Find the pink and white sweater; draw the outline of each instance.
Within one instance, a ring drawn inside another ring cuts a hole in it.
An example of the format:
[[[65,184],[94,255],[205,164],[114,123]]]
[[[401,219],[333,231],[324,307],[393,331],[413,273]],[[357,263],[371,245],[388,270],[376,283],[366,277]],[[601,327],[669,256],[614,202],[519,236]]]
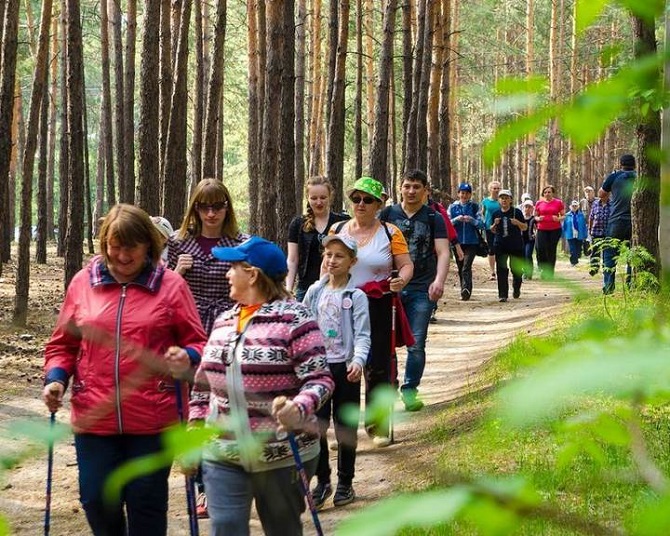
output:
[[[239,305],[221,314],[215,323],[195,377],[191,398],[189,420],[191,424],[204,421],[221,429],[218,439],[205,450],[204,458],[214,461],[224,461],[241,465],[248,471],[255,472],[293,465],[292,453],[287,438],[277,435],[277,421],[271,416],[272,400],[278,396],[285,396],[298,404],[302,414],[304,426],[296,438],[304,459],[309,460],[318,454],[318,435],[315,427],[309,425],[315,420],[314,414],[332,394],[334,384],[327,365],[324,343],[318,326],[307,306],[292,300],[278,300],[265,304],[251,317],[242,333],[237,332],[240,309]]]

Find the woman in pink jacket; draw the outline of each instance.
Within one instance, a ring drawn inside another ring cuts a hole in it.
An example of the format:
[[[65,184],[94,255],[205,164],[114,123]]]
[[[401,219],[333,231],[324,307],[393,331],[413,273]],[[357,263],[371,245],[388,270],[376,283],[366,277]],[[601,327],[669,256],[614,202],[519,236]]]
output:
[[[53,334],[46,346],[44,402],[53,413],[61,407],[64,392],[71,381],[71,416],[79,474],[80,499],[93,535],[163,535],[167,533],[168,481],[170,465],[135,479],[124,487],[119,504],[104,502],[102,492],[105,481],[114,470],[130,460],[161,451],[161,431],[178,421],[175,378],[189,379],[198,364],[206,339],[192,295],[182,277],[166,268],[159,260],[165,241],[144,211],[134,206],[122,204],[111,208],[100,230],[100,255],[93,258],[71,281]],[[182,395],[186,401],[187,392],[184,387]]]

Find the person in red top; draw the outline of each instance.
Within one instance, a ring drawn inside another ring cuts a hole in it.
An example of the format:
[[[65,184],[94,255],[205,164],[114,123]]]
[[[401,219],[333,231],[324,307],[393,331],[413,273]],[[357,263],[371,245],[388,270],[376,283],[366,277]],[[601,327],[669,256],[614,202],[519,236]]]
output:
[[[121,204],[113,207],[105,218],[100,231],[100,254],[74,276],[68,288],[54,332],[45,349],[45,385],[42,398],[52,413],[60,408],[67,385],[72,382],[71,415],[79,473],[80,499],[93,534],[163,535],[167,533],[168,479],[170,464],[134,479],[123,488],[120,503],[110,503],[103,500],[103,486],[110,474],[128,461],[160,452],[162,448],[161,432],[179,420],[175,378],[192,378],[207,340],[192,296],[185,281],[160,261],[165,240],[144,211],[132,205]],[[185,385],[181,396],[187,397]]]
[[[542,191],[543,198],[536,203],[534,213],[537,225],[536,242],[536,247],[538,262],[541,271],[540,275],[541,279],[553,279],[555,270],[557,246],[562,234],[562,223],[565,213],[565,208],[563,203],[560,199],[555,197],[555,188],[551,185],[546,185]]]

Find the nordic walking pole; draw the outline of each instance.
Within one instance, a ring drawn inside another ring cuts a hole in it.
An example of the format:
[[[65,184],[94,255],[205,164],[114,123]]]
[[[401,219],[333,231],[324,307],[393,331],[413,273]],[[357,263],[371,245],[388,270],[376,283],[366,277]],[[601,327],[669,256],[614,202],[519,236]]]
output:
[[[323,536],[323,531],[318,516],[316,507],[310,491],[309,480],[301,458],[294,432],[290,431],[286,432],[279,428],[276,438],[281,439],[288,438],[289,443],[300,479],[299,481],[300,486],[308,504],[313,521],[316,530],[317,536]],[[273,403],[273,412],[280,410],[286,403],[288,399],[284,396],[280,396],[275,399]]]
[[[392,292],[391,319],[391,335],[390,339],[391,345],[390,362],[390,383],[394,393],[391,404],[389,418],[389,438],[392,444],[394,441],[394,418],[395,396],[396,387],[397,365],[396,340],[396,311],[397,307],[396,302],[398,293]],[[392,270],[391,274],[391,278],[395,278],[399,276],[398,270]]]
[[[295,436],[293,432],[288,432],[288,439],[293,455],[298,473],[300,477],[300,481],[301,487],[307,501],[316,530],[317,536],[323,536],[323,531],[318,516],[316,507],[312,496],[310,492],[309,484],[309,480],[300,455],[299,450]]]
[[[53,436],[55,425],[55,412],[51,412],[50,417],[50,427],[48,441],[48,458],[47,471],[46,494],[46,501],[44,521],[44,535],[48,536],[50,531],[50,519],[51,499],[53,468],[54,446],[54,440]]]
[[[185,474],[185,483],[187,506],[189,521],[190,536],[199,536],[199,527],[197,518],[194,486],[193,477]],[[185,421],[184,414],[184,407],[183,403],[181,383],[179,380],[175,380],[175,384],[177,405],[178,412],[181,424]]]

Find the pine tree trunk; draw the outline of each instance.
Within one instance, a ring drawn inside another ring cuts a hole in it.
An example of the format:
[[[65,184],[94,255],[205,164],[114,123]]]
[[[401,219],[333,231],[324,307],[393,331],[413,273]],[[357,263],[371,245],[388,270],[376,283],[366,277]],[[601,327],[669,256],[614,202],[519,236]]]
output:
[[[393,40],[395,24],[396,0],[388,0],[384,11],[382,47],[380,54],[380,61],[375,109],[374,131],[371,146],[369,160],[369,168],[372,176],[383,182],[388,168],[388,137],[389,103],[390,82],[392,70],[393,48]]]
[[[262,2],[249,0],[247,4],[248,36],[248,99],[249,103],[248,126],[248,150],[249,154],[248,163],[249,186],[250,198],[249,204],[250,218],[250,229],[254,232],[258,227],[258,207],[260,175],[261,124],[260,105],[263,101],[261,97],[263,93],[260,84],[261,74],[259,47],[260,36],[259,19],[259,11],[262,6]]]
[[[160,78],[159,101],[160,105],[159,128],[159,174],[161,185],[159,192],[159,198],[160,206],[162,206],[163,201],[161,193],[164,188],[162,181],[165,176],[163,167],[166,153],[168,127],[170,118],[173,79],[172,81],[173,68],[171,30],[171,11],[170,0],[161,0],[160,23],[160,31],[159,35],[160,45],[159,53],[160,71]]]
[[[172,96],[170,121],[168,130],[167,149],[164,168],[165,176],[163,180],[163,216],[172,222],[182,222],[185,207],[187,166],[186,153],[187,127],[187,110],[188,100],[187,89],[188,45],[189,27],[191,15],[191,0],[183,0],[180,18],[179,39],[175,67],[174,86]]]
[[[294,166],[295,156],[295,134],[294,130],[295,108],[295,5],[292,0],[283,2],[283,25],[281,41],[282,45],[281,70],[280,119],[279,132],[280,136],[276,186],[277,190],[277,226],[274,240],[279,244],[283,245],[287,243],[289,223],[297,211],[294,192],[295,186]]]
[[[432,52],[434,11],[432,8],[433,0],[426,0],[423,41],[421,64],[421,73],[419,87],[417,113],[417,167],[422,170],[427,170],[427,156],[428,152],[427,143],[428,134],[427,129],[428,102]]]
[[[314,0],[312,8],[313,9],[311,39],[311,101],[309,113],[309,132],[308,139],[309,155],[308,172],[309,176],[315,176],[320,174],[321,167],[320,152],[320,134],[323,105],[321,97],[323,86],[321,32],[321,0]]]
[[[83,115],[81,107],[83,102],[83,68],[82,35],[79,0],[66,0],[67,8],[66,62],[67,70],[67,124],[69,136],[68,150],[69,192],[68,214],[65,247],[65,286],[68,286],[72,278],[81,268],[82,264],[83,220],[83,213],[81,209],[84,203],[84,146]]]
[[[46,111],[46,105],[43,105],[44,97],[47,93],[48,69],[47,62],[49,50],[49,35],[51,20],[52,0],[43,0],[42,5],[38,46],[35,61],[35,68],[31,91],[31,100],[27,127],[26,142],[21,169],[21,184],[20,228],[17,269],[15,287],[15,298],[12,322],[18,326],[25,326],[27,320],[28,300],[30,281],[30,244],[32,237],[32,204],[35,155],[38,145],[38,138],[40,130],[40,113],[43,107]]]
[[[329,6],[328,29],[328,54],[327,89],[325,99],[325,119],[324,123],[327,127],[330,123],[330,119],[332,112],[331,108],[337,57],[339,17],[338,6],[339,0],[329,0]],[[326,140],[326,147],[329,141]]]
[[[281,73],[282,69],[284,28],[283,11],[283,4],[285,0],[266,0],[265,4],[267,28],[265,78],[265,100],[262,107],[263,112],[262,133],[263,140],[259,187],[263,195],[258,198],[258,224],[257,233],[271,240],[275,240],[277,232],[277,183],[279,160],[279,140],[277,134],[280,130],[281,118],[281,110],[276,101],[277,96],[281,95],[282,85]]]
[[[125,162],[124,177],[125,193],[124,197],[127,203],[134,204],[136,182],[135,171],[135,108],[134,104],[135,84],[136,19],[136,0],[127,0],[127,10],[125,19],[126,25],[125,59],[124,64],[125,69],[124,76],[124,124],[123,133]]]
[[[419,167],[419,125],[421,102],[420,104],[422,81],[421,83],[422,72],[424,64],[424,56],[425,38],[427,14],[426,5],[429,0],[419,0],[417,17],[418,25],[414,51],[412,81],[412,104],[408,120],[405,138],[405,160],[403,163],[403,170],[406,171]]]
[[[94,233],[97,237],[99,227],[98,223],[105,213],[104,207],[105,189],[105,176],[106,168],[104,140],[107,127],[104,112],[104,99],[101,99],[100,120],[98,134],[98,141],[96,157],[96,192],[93,219]]]
[[[535,132],[531,132],[527,138],[527,155],[528,153],[527,180],[525,190],[530,194],[533,199],[538,199],[539,193],[537,171],[538,167]],[[526,27],[527,31],[526,36],[526,77],[531,78],[534,73],[534,63],[535,59],[534,48],[534,0],[526,0]],[[527,113],[531,113],[530,107]]]
[[[364,19],[365,45],[365,61],[366,83],[366,102],[367,138],[370,149],[373,140],[375,119],[375,71],[374,67],[375,55],[374,44],[376,40],[374,22],[377,11],[377,7],[374,0],[365,0],[365,9],[366,15]]]
[[[224,54],[227,8],[226,0],[218,0],[215,26],[214,31],[214,42],[211,59],[211,68],[207,93],[204,134],[203,141],[202,176],[206,178],[215,177],[222,179],[222,177],[217,177],[216,168],[217,141],[222,121],[222,113],[221,100],[223,88],[224,66]]]
[[[107,0],[101,0],[100,5],[101,21],[100,25],[101,31],[101,50],[102,86],[101,123],[105,127],[100,129],[102,137],[100,141],[103,150],[101,155],[104,160],[105,180],[107,204],[102,203],[102,213],[105,213],[107,209],[116,204],[116,191],[114,179],[113,124],[112,108],[109,45],[109,31],[108,4]]]
[[[326,172],[334,190],[334,206],[343,206],[344,150],[346,63],[348,43],[348,35],[350,8],[350,0],[340,0],[338,17],[339,23],[339,30],[337,39],[336,62],[330,106],[330,121],[328,125],[327,163]]]
[[[296,32],[295,91],[295,149],[294,170],[296,199],[295,201],[297,208],[302,206],[305,176],[305,68],[307,11],[306,0],[298,0],[297,5]]]
[[[60,53],[58,36],[59,34],[59,24],[58,17],[52,17],[52,58],[50,62],[51,68],[51,96],[49,104],[48,151],[46,212],[47,218],[47,239],[52,241],[55,237],[54,228],[54,196],[55,174],[56,138],[57,114],[58,78],[58,70]]]
[[[451,0],[442,0],[442,18],[441,25],[442,37],[441,72],[438,116],[439,128],[439,159],[437,176],[430,179],[436,182],[440,190],[452,192],[451,177],[451,116],[449,108],[451,97],[451,25],[452,21],[451,12]]]
[[[138,132],[139,164],[138,171],[138,192],[137,205],[144,209],[149,214],[158,215],[160,209],[159,140],[156,134],[159,130],[159,101],[156,97],[160,91],[159,74],[160,70],[159,53],[160,7],[160,0],[145,0],[140,71],[140,116]]]
[[[364,17],[362,0],[356,0],[356,73],[355,88],[354,111],[354,142],[355,164],[354,177],[358,178],[363,175],[363,139],[362,124],[363,88],[363,16]],[[342,206],[335,205],[338,212]]]
[[[444,34],[442,29],[441,2],[437,0],[432,5],[433,34],[432,47],[432,63],[430,67],[430,81],[428,89],[427,110],[427,164],[426,169],[432,185],[438,185],[439,181],[439,126],[438,122],[439,112],[440,84],[442,73],[443,63],[442,56],[445,51],[443,41]]]
[[[643,246],[654,258],[656,262],[644,268],[652,273],[657,277],[661,277],[659,244],[660,194],[661,179],[660,164],[656,155],[661,145],[661,120],[658,112],[650,111],[648,116],[643,118],[637,129],[639,155],[638,164],[639,178],[631,203],[633,229],[632,244]],[[637,59],[657,55],[657,50],[654,20],[647,21],[639,17],[633,16],[633,29],[635,37],[635,55]]]
[[[59,148],[59,177],[69,177],[69,156],[67,114],[68,105],[67,76],[67,0],[61,0],[61,13],[60,20],[62,41],[61,50],[61,71],[60,69],[61,81],[60,133]],[[65,257],[67,220],[69,208],[69,189],[68,180],[59,180],[59,200],[58,227],[57,256],[61,257]]]
[[[410,116],[415,95],[412,83],[413,78],[412,61],[413,56],[412,33],[412,2],[409,0],[403,0],[402,9],[402,47],[403,93],[404,97],[402,115],[402,151],[401,160],[403,163],[407,161],[407,137],[410,120]]]
[[[204,66],[205,68],[203,33],[203,17],[202,0],[194,0],[194,34],[195,56],[195,71],[193,83],[194,84],[193,131],[191,145],[191,161],[189,193],[189,197],[197,184],[202,178],[203,129],[204,118],[205,92],[205,83]]]
[[[125,196],[127,191],[125,170],[125,146],[123,135],[125,122],[124,117],[124,108],[123,51],[120,8],[117,0],[107,0],[108,17],[111,28],[111,44],[113,52],[114,64],[114,130],[115,156],[117,175],[118,195],[120,203],[129,201]]]
[[[18,24],[19,0],[9,0],[3,7],[3,18],[0,24],[3,28],[2,37],[2,48],[0,52],[0,73],[2,77],[0,89],[0,244],[0,275],[2,271],[2,263],[10,260],[10,243],[9,236],[13,235],[10,221],[9,198],[9,182],[10,164],[12,149],[12,129],[14,109],[14,99],[18,38]]]
[[[86,98],[86,92],[82,89],[86,87],[84,69],[81,70],[82,100],[81,106],[83,119],[83,131],[84,171],[84,203],[86,218],[85,222],[86,228],[85,227],[88,248],[88,252],[91,256],[95,253],[93,242],[92,202],[91,189],[90,172],[89,145],[87,141],[89,137],[88,132],[88,110]]]

